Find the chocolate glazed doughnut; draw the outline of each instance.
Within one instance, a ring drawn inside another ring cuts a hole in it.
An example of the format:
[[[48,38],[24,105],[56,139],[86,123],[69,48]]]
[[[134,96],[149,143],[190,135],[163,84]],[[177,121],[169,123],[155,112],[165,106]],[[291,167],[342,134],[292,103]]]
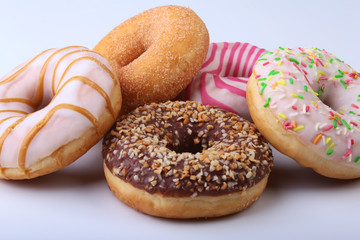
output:
[[[221,216],[241,211],[249,206],[260,196],[264,189],[273,163],[271,148],[253,124],[235,114],[213,107],[205,106],[200,103],[189,101],[169,101],[164,103],[145,105],[122,117],[104,139],[103,146],[103,153],[105,173],[110,188],[120,200],[140,211],[151,215],[172,218],[196,218]]]

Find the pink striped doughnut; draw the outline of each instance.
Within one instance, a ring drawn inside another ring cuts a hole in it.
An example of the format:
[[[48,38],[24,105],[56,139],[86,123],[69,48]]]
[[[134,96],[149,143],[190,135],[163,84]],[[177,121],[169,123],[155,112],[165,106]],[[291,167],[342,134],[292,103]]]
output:
[[[187,88],[187,99],[200,102],[207,105],[217,106],[225,110],[236,113],[249,120],[251,119],[246,101],[246,86],[249,78],[253,70],[254,65],[259,56],[266,50],[247,43],[234,42],[236,43],[221,42],[223,43],[212,43],[210,44],[206,59],[199,73],[192,81]]]

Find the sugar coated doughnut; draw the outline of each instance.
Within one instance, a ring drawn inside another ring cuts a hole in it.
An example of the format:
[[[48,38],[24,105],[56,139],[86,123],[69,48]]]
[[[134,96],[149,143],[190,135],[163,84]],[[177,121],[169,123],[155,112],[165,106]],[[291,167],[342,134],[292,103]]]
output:
[[[105,174],[110,188],[120,200],[140,211],[151,215],[172,218],[190,218],[213,217],[225,215],[241,211],[256,201],[265,188],[270,171],[273,164],[271,148],[253,124],[233,113],[191,101],[169,101],[164,103],[145,105],[122,117],[104,139],[103,146],[103,151]]]
[[[360,82],[359,73],[339,59],[326,51],[315,48],[303,48],[289,49],[281,47],[274,51],[264,53],[257,61],[254,72],[249,81],[247,90],[248,104],[252,118],[259,129],[270,142],[278,150],[294,159],[304,166],[312,168],[317,172],[325,176],[342,179],[360,178],[360,106],[359,102]]]
[[[11,179],[19,179],[32,178],[56,171],[73,162],[82,155],[101,139],[114,123],[120,110],[121,98],[119,83],[107,60],[98,54],[83,47],[68,47],[60,49],[50,49],[43,52],[21,65],[0,79],[0,178]]]
[[[176,6],[162,6],[145,11],[138,15],[127,20],[115,28],[107,35],[95,46],[94,50],[106,57],[116,72],[120,81],[123,98],[123,102],[122,113],[126,113],[138,106],[148,103],[164,101],[175,98],[190,82],[192,78],[196,75],[205,59],[209,43],[209,37],[207,29],[202,20],[197,16],[195,12],[188,8]]]
[[[246,85],[249,78],[253,71],[254,64],[259,57],[265,50],[257,47],[248,43],[242,43],[238,42],[232,43],[222,42],[220,43],[210,43],[209,50],[206,59],[199,72],[192,81],[187,88],[187,98],[185,99],[201,102],[206,105],[217,106],[228,111],[239,114],[241,116],[249,120],[251,119],[246,100]]]

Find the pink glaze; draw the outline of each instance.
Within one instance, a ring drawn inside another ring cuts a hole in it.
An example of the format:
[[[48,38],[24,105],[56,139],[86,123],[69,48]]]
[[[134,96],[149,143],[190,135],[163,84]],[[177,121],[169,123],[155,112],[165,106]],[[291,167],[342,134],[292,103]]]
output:
[[[265,50],[252,45],[248,43],[242,43],[238,42],[232,43],[222,42],[224,43],[212,43],[210,45],[207,57],[199,73],[192,81],[187,90],[187,99],[201,102],[208,105],[217,106],[221,108],[238,114],[247,119],[251,119],[246,101],[246,84],[253,70],[254,64],[259,57]]]
[[[263,108],[269,108],[286,130],[297,136],[298,139],[330,161],[336,161],[351,166],[360,167],[360,111],[359,107],[360,95],[360,80],[359,73],[339,59],[324,50],[313,48],[303,48],[289,49],[280,47],[276,50],[264,53],[257,61],[254,72],[258,82],[259,92],[266,102]]]

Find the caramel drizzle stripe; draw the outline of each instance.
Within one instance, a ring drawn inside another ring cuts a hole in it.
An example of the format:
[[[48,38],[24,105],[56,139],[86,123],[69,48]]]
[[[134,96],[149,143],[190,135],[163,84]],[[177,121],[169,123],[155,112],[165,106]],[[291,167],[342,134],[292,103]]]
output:
[[[117,116],[112,106],[110,98],[106,92],[97,84],[90,79],[86,77],[82,76],[78,75],[80,76],[74,76],[68,79],[57,91],[56,95],[58,95],[61,91],[69,82],[74,81],[79,81],[91,87],[95,90],[103,97],[106,102],[108,108],[112,115],[115,120]]]
[[[38,58],[42,55],[51,50],[54,50],[52,49],[48,49],[44,51],[37,55],[33,58],[21,68],[19,69],[13,74],[7,78],[0,82],[0,85],[2,85],[12,81],[13,80],[19,75],[23,72]]]
[[[53,73],[51,84],[52,94],[55,95],[55,80],[56,74],[58,67],[63,60],[70,55],[81,52],[91,52],[91,50],[85,49],[80,49],[82,50],[77,50],[64,54],[58,61],[55,66]]]
[[[63,73],[57,85],[57,89],[58,89],[66,74],[70,69],[73,65],[82,60],[89,60],[94,62],[99,65],[109,74],[112,79],[115,86],[116,86],[118,82],[113,72],[104,64],[98,60],[90,56],[85,56],[78,58],[71,62],[67,67]],[[52,89],[54,95],[55,93],[55,75],[56,69],[54,72],[52,83]],[[64,56],[65,58],[65,55]]]
[[[4,132],[0,137],[0,155],[1,157],[1,153],[3,145],[4,142],[7,137],[17,125],[23,121],[26,117],[25,115],[24,117],[22,117],[17,120],[12,124],[6,128]],[[18,112],[26,114],[28,113],[17,110],[1,110],[0,112]],[[1,120],[1,124],[2,123],[7,120],[11,118],[18,117],[16,116],[12,116]],[[6,176],[4,174],[3,169],[1,166],[1,161],[0,163],[0,172],[6,179]]]
[[[10,112],[23,114],[26,115],[22,117],[9,126],[0,137],[0,156],[1,154],[2,148],[5,140],[7,137],[17,125],[21,123],[28,115],[28,113],[24,111],[16,110],[0,110],[0,113],[6,112]],[[38,58],[42,55],[49,51],[54,49],[47,49],[34,57],[27,63],[13,74],[7,78],[0,82],[0,85],[5,84],[12,81],[13,80],[23,72],[27,68]],[[70,47],[63,48],[57,51],[65,50],[74,47],[78,47],[76,46],[68,46]],[[1,162],[0,165],[0,171],[4,177],[3,171],[3,169],[1,166]],[[26,101],[28,104],[28,100],[24,99],[19,101],[24,102]],[[10,118],[3,119],[1,123],[5,121]],[[54,54],[53,54],[49,57],[51,58]],[[2,101],[6,101],[8,100],[4,100]],[[12,117],[16,117],[18,116],[14,116]],[[86,109],[83,110],[87,111]]]
[[[49,111],[40,122],[33,127],[27,134],[21,144],[18,159],[18,164],[19,168],[24,170],[25,168],[26,154],[30,143],[36,135],[49,121],[56,112],[61,109],[67,109],[75,111],[81,114],[87,118],[93,125],[97,133],[99,130],[99,125],[98,121],[87,109],[71,104],[64,103],[56,106]]]
[[[50,55],[44,64],[41,70],[37,88],[34,99],[31,102],[30,100],[21,102],[25,103],[33,108],[37,107],[36,106],[36,102],[39,100],[42,100],[43,94],[42,96],[43,89],[43,85],[44,77],[46,70],[47,67],[52,57],[61,51],[71,48],[76,47],[78,46],[71,46],[60,49],[59,49]],[[37,55],[29,61],[23,67],[18,70],[13,74],[7,78],[0,82],[0,85],[2,85],[12,81],[28,68],[32,63],[42,55],[49,51],[54,49],[48,49],[44,51]]]
[[[22,114],[26,115],[29,113],[24,111],[18,110],[14,110],[10,109],[8,110],[0,110],[0,113],[7,112],[19,113]]]
[[[53,57],[57,54],[68,49],[72,48],[76,48],[79,46],[71,46],[63,48],[57,50],[50,55],[45,62],[42,67],[40,72],[36,90],[34,97],[31,103],[33,105],[30,105],[34,108],[36,107],[36,103],[41,103],[43,98],[43,90],[45,74],[49,64]]]
[[[4,122],[10,119],[15,118],[20,116],[11,116],[0,120],[0,125]],[[0,166],[0,174],[6,179],[7,179],[9,178],[5,175],[4,168],[1,167],[1,163]],[[27,173],[25,172],[23,173],[27,175]]]
[[[20,116],[11,116],[0,120],[0,125],[4,122],[12,118],[18,117]]]
[[[6,129],[2,135],[0,137],[0,157],[1,155],[2,149],[4,142],[7,137],[17,125],[21,123],[28,115],[27,116],[21,117],[21,118],[17,120],[12,124],[8,127]],[[2,168],[1,167],[1,163],[0,165],[0,171],[3,172]]]
[[[23,103],[32,107],[33,108],[34,108],[32,101],[27,99],[21,98],[2,98],[4,99],[0,99],[0,102],[3,103],[16,102]]]

